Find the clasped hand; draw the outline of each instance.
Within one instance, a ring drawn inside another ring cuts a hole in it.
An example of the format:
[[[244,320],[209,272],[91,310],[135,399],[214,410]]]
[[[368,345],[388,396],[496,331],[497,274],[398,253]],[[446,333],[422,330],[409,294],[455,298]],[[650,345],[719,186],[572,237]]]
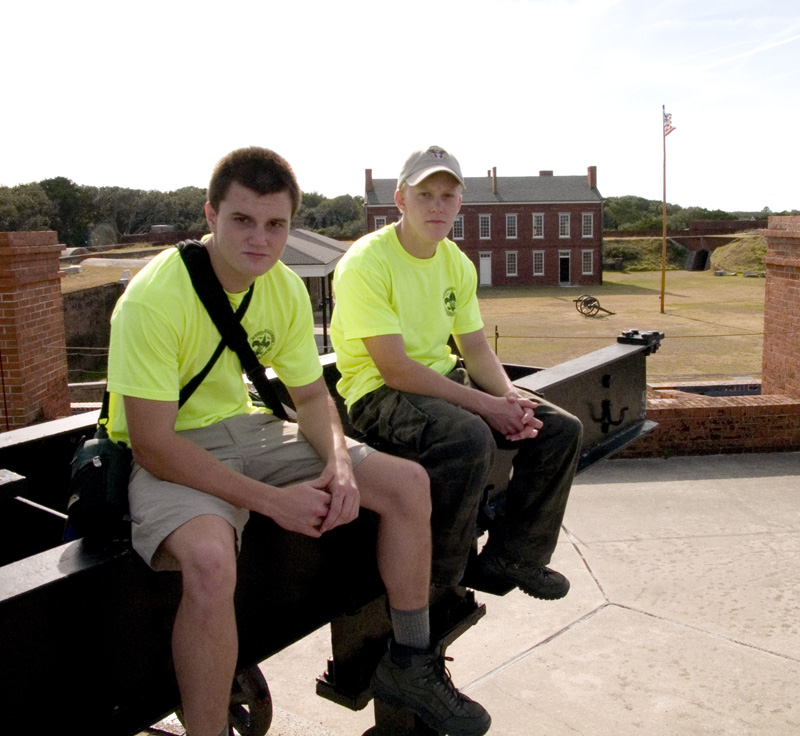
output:
[[[515,390],[510,390],[505,395],[506,405],[502,404],[498,423],[489,422],[510,441],[518,441],[530,438],[536,437],[543,424],[534,414],[537,403],[521,395]]]
[[[279,510],[271,517],[283,528],[317,538],[327,531],[354,520],[358,516],[360,504],[360,496],[351,467],[326,467],[318,478],[279,489],[280,497]]]

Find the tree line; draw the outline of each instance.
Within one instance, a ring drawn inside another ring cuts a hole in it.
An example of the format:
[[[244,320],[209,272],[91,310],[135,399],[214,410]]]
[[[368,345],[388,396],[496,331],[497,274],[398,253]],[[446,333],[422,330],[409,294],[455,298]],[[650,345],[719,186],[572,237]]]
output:
[[[116,244],[123,235],[146,234],[153,225],[166,224],[178,230],[205,231],[207,227],[203,213],[206,196],[206,189],[191,186],[168,192],[112,187],[82,186],[65,177],[56,177],[38,182],[0,188],[0,231],[57,230],[60,243],[71,246]],[[366,232],[363,197],[346,195],[329,198],[315,192],[303,194],[302,205],[293,223],[294,227],[307,229],[339,240],[354,240]],[[634,196],[608,197],[604,205],[604,229],[622,231],[662,229],[662,202]],[[800,214],[798,210],[774,213],[767,207],[757,212],[730,212],[667,204],[667,226],[669,230],[684,230],[693,220],[764,219],[771,214]]]
[[[607,198],[604,203],[603,226],[605,230],[630,231],[653,230],[661,230],[663,205],[661,200],[650,200],[640,197],[627,195]],[[759,211],[739,211],[729,212],[717,209],[711,210],[696,206],[686,207],[667,203],[666,210],[667,229],[676,231],[688,229],[691,221],[714,220],[763,220],[772,215],[799,215],[798,210],[775,212],[766,207]]]
[[[0,186],[0,231],[57,230],[60,242],[68,246],[103,245],[117,243],[122,235],[146,234],[153,225],[165,224],[173,226],[176,230],[207,231],[207,226],[203,212],[206,196],[206,189],[191,186],[168,192],[117,187],[100,187],[79,185],[64,176],[10,187]],[[293,223],[294,227],[309,229],[336,239],[353,240],[365,233],[365,218],[362,197],[346,195],[330,198],[313,192],[303,194],[301,207]]]

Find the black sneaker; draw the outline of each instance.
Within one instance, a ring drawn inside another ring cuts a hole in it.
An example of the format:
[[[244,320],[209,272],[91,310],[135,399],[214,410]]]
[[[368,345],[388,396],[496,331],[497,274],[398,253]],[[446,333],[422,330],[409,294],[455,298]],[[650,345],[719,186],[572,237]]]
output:
[[[570,586],[569,580],[562,574],[547,567],[533,567],[523,562],[509,562],[494,554],[480,554],[475,563],[476,569],[464,579],[469,586],[472,577],[480,590],[489,590],[493,587],[502,588],[504,584],[518,587],[525,593],[538,599],[553,600],[563,598],[569,590]]]
[[[407,708],[419,716],[425,724],[439,733],[451,736],[484,736],[491,724],[491,718],[482,706],[461,693],[455,688],[445,667],[440,645],[431,651],[420,651],[391,642],[389,650],[380,661],[371,681],[373,695],[396,707]]]

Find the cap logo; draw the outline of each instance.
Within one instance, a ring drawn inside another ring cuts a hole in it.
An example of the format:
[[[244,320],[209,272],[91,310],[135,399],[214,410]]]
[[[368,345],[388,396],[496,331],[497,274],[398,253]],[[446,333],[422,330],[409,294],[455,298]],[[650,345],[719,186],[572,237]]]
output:
[[[428,153],[432,154],[435,158],[439,159],[443,159],[447,154],[445,150],[435,146],[433,146],[428,149]]]

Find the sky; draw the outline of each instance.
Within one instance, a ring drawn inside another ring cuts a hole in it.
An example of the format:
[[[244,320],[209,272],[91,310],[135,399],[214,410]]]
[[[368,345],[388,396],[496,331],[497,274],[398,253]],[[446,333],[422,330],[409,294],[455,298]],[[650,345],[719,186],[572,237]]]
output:
[[[235,148],[251,145],[271,147],[290,161],[304,190],[331,196],[364,194],[364,169],[372,169],[375,178],[395,178],[410,151],[438,144],[459,158],[464,176],[483,176],[495,166],[498,176],[526,176],[550,169],[557,175],[582,175],[594,165],[603,197],[630,195],[662,200],[665,141],[668,203],[732,211],[800,209],[798,122],[800,118],[800,3],[795,0],[366,0],[224,0],[140,0],[135,3],[28,0],[5,5],[0,60],[3,78],[0,119],[0,187],[64,176],[79,184],[169,191],[185,186],[206,187],[214,162]],[[662,105],[676,129],[663,140]]]

